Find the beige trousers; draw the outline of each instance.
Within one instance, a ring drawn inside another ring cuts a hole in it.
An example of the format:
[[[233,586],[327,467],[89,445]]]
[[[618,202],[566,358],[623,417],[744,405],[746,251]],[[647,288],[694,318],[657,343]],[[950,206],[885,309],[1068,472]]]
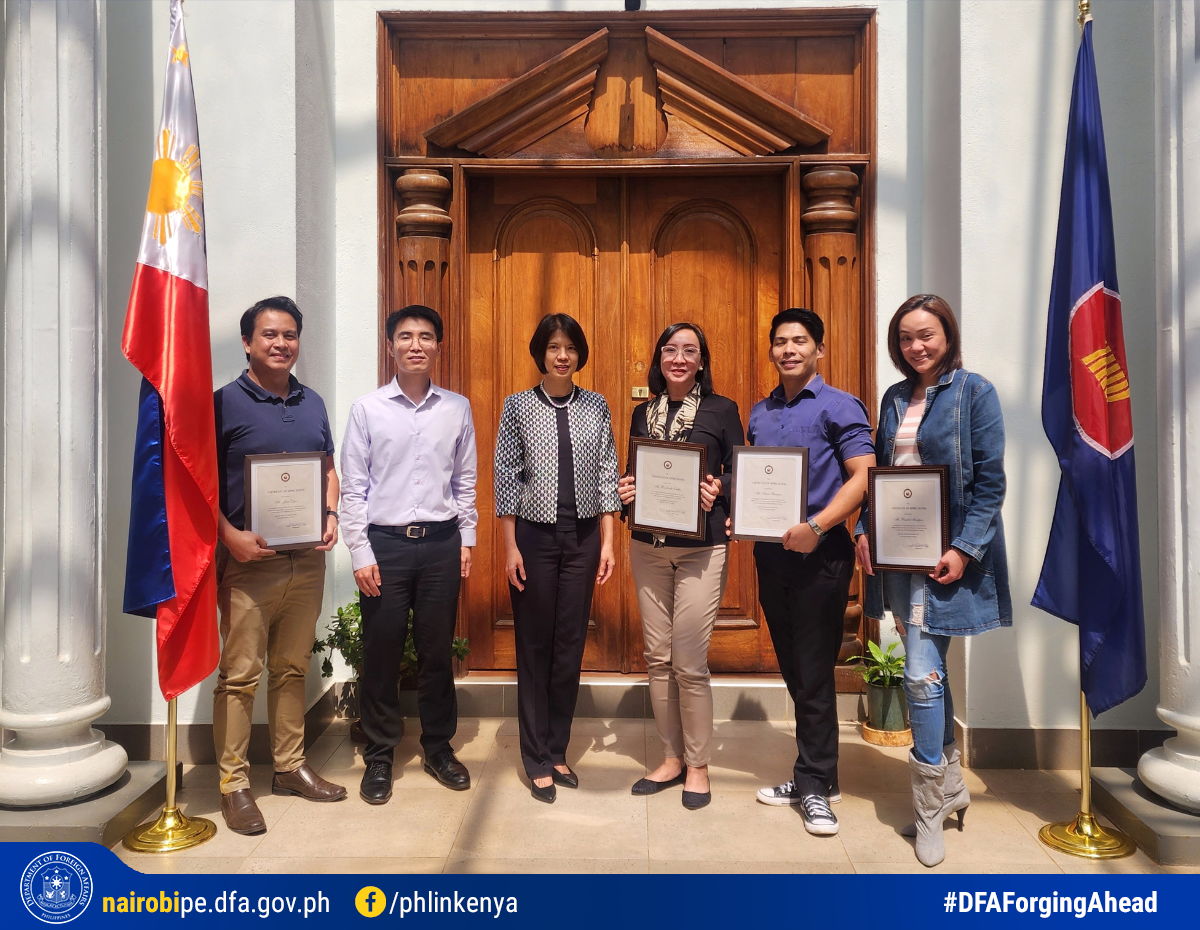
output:
[[[726,545],[693,548],[665,546],[658,548],[634,539],[631,552],[632,569],[641,612],[651,701],[658,731],[667,757],[681,757],[687,766],[704,766],[709,763],[713,723],[713,708],[708,661],[708,649],[727,576]]]
[[[213,728],[222,795],[250,787],[248,758],[255,691],[265,664],[268,671],[268,720],[275,772],[292,772],[304,763],[305,680],[322,602],[325,574],[325,552],[308,549],[285,552],[257,562],[237,563],[222,546],[218,554],[218,602],[223,645],[214,697]]]

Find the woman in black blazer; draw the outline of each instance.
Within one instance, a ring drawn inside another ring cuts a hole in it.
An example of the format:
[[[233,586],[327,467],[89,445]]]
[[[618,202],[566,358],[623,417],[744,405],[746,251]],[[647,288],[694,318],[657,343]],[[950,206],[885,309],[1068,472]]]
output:
[[[711,802],[708,767],[713,726],[713,711],[707,650],[727,577],[725,520],[728,512],[728,486],[733,447],[745,441],[736,402],[714,393],[709,349],[702,329],[694,323],[674,323],[658,339],[650,365],[649,386],[655,397],[634,409],[630,433],[635,437],[702,444],[706,447],[709,474],[700,486],[701,504],[707,513],[703,540],[634,533],[630,558],[642,617],[651,702],[665,757],[661,765],[633,785],[632,794],[647,795],[683,783],[683,807],[697,810]],[[635,478],[627,474],[617,485],[623,505],[630,505],[636,497]]]

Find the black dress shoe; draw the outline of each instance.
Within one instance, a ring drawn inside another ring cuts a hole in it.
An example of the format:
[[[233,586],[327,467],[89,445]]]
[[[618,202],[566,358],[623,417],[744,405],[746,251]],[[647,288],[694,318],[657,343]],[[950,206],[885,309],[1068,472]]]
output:
[[[436,779],[443,785],[454,790],[465,790],[470,788],[470,777],[467,769],[455,756],[451,750],[445,750],[427,758],[424,764],[424,770]]]
[[[537,800],[547,803],[554,803],[556,799],[556,788],[554,782],[544,787],[540,787],[531,780],[531,796]]]
[[[682,793],[682,806],[689,810],[698,810],[708,805],[711,801],[712,796],[711,791],[705,792],[693,792],[685,790]]]
[[[568,767],[568,773],[563,773],[555,769],[552,770],[551,775],[554,784],[565,787],[574,789],[578,788],[579,782],[578,775]]]
[[[653,795],[667,788],[684,783],[686,776],[686,765],[676,777],[662,782],[644,778],[638,780],[631,788],[631,795],[640,796]]]
[[[360,797],[369,804],[378,805],[386,803],[392,797],[392,766],[389,762],[377,761],[368,764],[360,785]]]

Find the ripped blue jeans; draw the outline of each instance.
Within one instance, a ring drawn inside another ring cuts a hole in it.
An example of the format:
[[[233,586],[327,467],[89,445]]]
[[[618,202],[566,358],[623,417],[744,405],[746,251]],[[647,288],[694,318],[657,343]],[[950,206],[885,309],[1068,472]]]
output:
[[[925,629],[910,623],[905,623],[903,640],[905,652],[904,689],[907,701],[914,744],[913,753],[918,761],[929,764],[942,764],[945,747],[951,745],[955,740],[953,706],[946,666],[946,656],[952,637],[928,633]]]

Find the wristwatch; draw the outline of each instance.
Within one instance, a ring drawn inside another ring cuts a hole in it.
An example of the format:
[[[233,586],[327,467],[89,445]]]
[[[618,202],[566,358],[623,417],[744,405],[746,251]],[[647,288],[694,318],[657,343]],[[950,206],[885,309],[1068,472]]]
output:
[[[327,508],[326,513],[335,517],[335,518],[340,524],[340,519],[338,511],[334,509]]]
[[[826,533],[816,521],[815,518],[809,518],[807,524],[814,533],[820,540]]]

